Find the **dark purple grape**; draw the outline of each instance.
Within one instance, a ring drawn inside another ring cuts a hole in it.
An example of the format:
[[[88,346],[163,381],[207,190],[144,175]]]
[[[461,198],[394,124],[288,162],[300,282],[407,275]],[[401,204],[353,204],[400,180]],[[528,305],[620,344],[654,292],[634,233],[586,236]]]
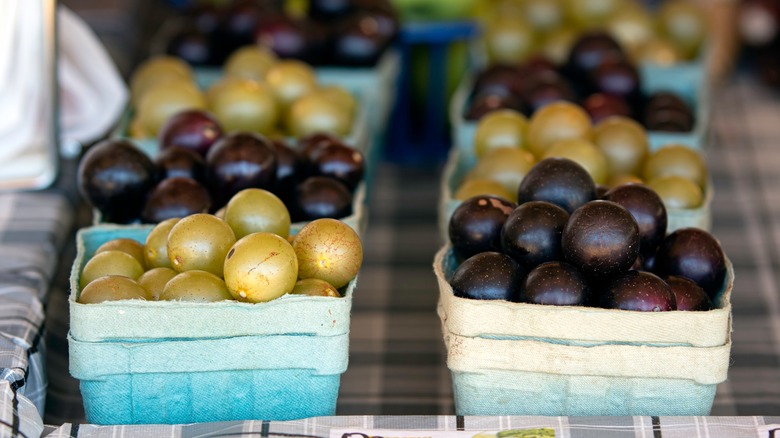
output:
[[[712,309],[712,304],[710,299],[706,292],[697,284],[693,281],[687,278],[679,276],[671,276],[664,279],[673,291],[677,305],[677,310],[690,311],[707,311]]]
[[[304,177],[304,163],[299,153],[295,150],[287,145],[283,140],[273,139],[271,141],[277,161],[276,179],[273,192],[283,200],[287,200],[291,198],[297,185]]]
[[[625,208],[613,202],[600,200],[587,203],[573,212],[562,233],[562,249],[565,260],[576,267],[588,277],[601,278],[627,271],[632,265],[639,254],[640,245],[639,228],[635,220]]]
[[[666,237],[660,246],[656,254],[655,265],[655,272],[662,277],[677,275],[691,279],[704,289],[713,301],[723,287],[726,274],[726,266],[725,255],[718,241],[709,232],[696,228],[684,228],[675,231]]]
[[[165,121],[159,133],[158,140],[162,149],[173,146],[177,146],[192,150],[203,156],[207,154],[209,150],[223,135],[222,127],[212,114],[204,110],[192,109],[177,113]]]
[[[215,60],[210,38],[194,26],[188,26],[174,35],[168,42],[166,48],[166,54],[179,58],[193,66],[206,66],[214,64]]]
[[[345,184],[350,190],[354,190],[363,179],[364,169],[364,161],[363,154],[354,148],[338,143],[334,143],[322,147],[317,150],[316,156],[312,161],[310,165],[311,174],[314,176],[324,176],[334,178]]]
[[[294,222],[310,221],[322,218],[329,218],[340,219],[348,216],[353,213],[352,207],[353,197],[348,188],[343,184],[335,179],[324,177],[309,177],[298,186],[294,199],[291,201],[290,212]]]
[[[652,111],[646,111],[645,115],[644,124],[648,131],[677,132],[689,132],[693,129],[694,123],[694,118],[692,114],[676,108],[663,108]]]
[[[622,59],[608,59],[598,65],[596,69],[591,72],[591,81],[595,90],[601,93],[618,97],[628,102],[636,103],[641,91],[640,87],[641,83],[638,71],[629,61]]]
[[[471,257],[462,262],[452,275],[450,282],[455,296],[465,298],[487,300],[496,300],[517,301],[518,292],[526,272],[523,267],[506,255],[496,252],[482,252]]]
[[[488,113],[500,109],[511,109],[523,113],[527,112],[525,106],[519,95],[506,95],[490,92],[475,94],[472,98],[464,116],[468,120],[478,120]]]
[[[609,117],[618,116],[633,118],[633,113],[630,106],[623,98],[603,93],[593,93],[582,102],[582,106],[589,115],[594,125]]]
[[[584,276],[573,266],[567,263],[558,261],[551,261],[539,265],[532,269],[524,280],[520,289],[519,301],[528,303],[537,304],[565,306],[579,306],[586,305],[590,298],[590,289]]]
[[[546,158],[535,164],[522,181],[518,193],[518,203],[520,204],[531,201],[545,201],[557,205],[570,213],[587,202],[596,199],[596,187],[592,178],[582,166],[571,160],[563,158]]]
[[[316,156],[320,148],[324,147],[331,144],[342,144],[342,140],[332,134],[326,133],[317,133],[302,137],[298,141],[298,150],[302,159],[310,162],[316,159]]]
[[[561,244],[561,238],[562,232],[569,218],[569,214],[561,208],[551,203],[540,201],[531,201],[520,205],[511,212],[501,230],[501,247],[503,252],[511,257],[528,269],[545,262],[562,259]]]
[[[514,95],[519,96],[524,92],[526,71],[520,67],[516,66],[498,65],[492,65],[478,74],[475,80],[473,91],[473,95],[484,94],[496,94],[505,96]]]
[[[508,216],[517,205],[502,198],[494,196],[476,196],[466,200],[457,207],[450,218],[448,232],[455,255],[461,259],[466,259],[478,253],[488,251],[501,251],[501,230]]]
[[[151,191],[141,214],[141,220],[145,223],[155,224],[171,218],[180,218],[199,213],[207,213],[211,206],[210,196],[206,188],[193,179],[184,177],[174,177],[163,180]]]
[[[151,159],[127,140],[109,139],[101,142],[91,147],[81,159],[78,168],[77,180],[80,193],[91,205],[100,211],[105,222],[128,223],[138,219],[148,192],[157,182],[157,169]]]
[[[191,178],[199,182],[204,182],[205,178],[205,161],[202,156],[192,150],[177,146],[171,146],[161,150],[154,161],[159,170],[160,179],[172,178],[177,177]]]
[[[576,96],[569,82],[562,76],[554,71],[542,71],[532,75],[527,84],[523,96],[525,104],[531,113],[550,103],[563,100],[573,102],[576,100]]]
[[[626,208],[636,221],[639,227],[640,239],[640,253],[644,254],[653,253],[666,235],[667,223],[667,211],[661,198],[649,187],[639,184],[624,184],[616,187],[607,192],[603,199],[614,202]]]
[[[361,11],[350,15],[339,23],[333,35],[333,51],[331,57],[331,61],[339,65],[361,67],[367,67],[374,66],[391,42],[391,39],[395,32],[390,30],[390,34],[379,25],[380,20],[387,20],[386,16],[367,11]]]
[[[206,177],[211,194],[214,208],[219,208],[226,204],[231,197],[240,191],[247,188],[259,188],[271,190],[275,183],[277,163],[273,147],[265,137],[255,134],[239,132],[222,137],[210,150],[206,158],[207,170]]]
[[[600,292],[600,307],[614,309],[649,312],[668,311],[677,309],[674,293],[669,285],[656,275],[645,271],[629,271],[618,275],[606,282],[606,288]]]
[[[566,68],[573,80],[587,78],[590,72],[603,63],[606,59],[624,59],[625,55],[620,46],[615,39],[608,34],[602,31],[590,31],[580,36],[571,49],[567,63]]]

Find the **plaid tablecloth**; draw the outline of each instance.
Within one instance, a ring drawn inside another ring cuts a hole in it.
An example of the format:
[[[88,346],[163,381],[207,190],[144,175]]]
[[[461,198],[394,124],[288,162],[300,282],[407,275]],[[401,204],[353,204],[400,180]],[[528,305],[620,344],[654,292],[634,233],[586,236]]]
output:
[[[44,360],[43,332],[46,301],[54,274],[59,264],[59,254],[72,227],[71,205],[62,191],[54,189],[47,192],[0,195],[0,413],[0,435],[39,436],[43,430],[42,414],[44,410],[47,387],[47,378]]]
[[[538,429],[553,430],[556,438],[682,438],[699,437],[722,438],[754,438],[762,436],[769,438],[769,434],[759,435],[758,431],[764,425],[780,423],[780,417],[540,417],[470,417],[436,416],[343,416],[315,418],[297,421],[279,422],[256,421],[195,424],[170,427],[162,426],[104,427],[89,425],[65,425],[50,432],[49,438],[106,438],[131,436],[186,438],[217,436],[221,437],[236,436],[324,438],[335,437],[341,438],[345,432],[354,432],[350,437],[359,438],[358,431],[366,434],[392,432],[396,436],[423,437],[434,432],[444,432],[443,436],[454,436],[461,431],[470,432],[461,436],[471,437],[483,431]]]

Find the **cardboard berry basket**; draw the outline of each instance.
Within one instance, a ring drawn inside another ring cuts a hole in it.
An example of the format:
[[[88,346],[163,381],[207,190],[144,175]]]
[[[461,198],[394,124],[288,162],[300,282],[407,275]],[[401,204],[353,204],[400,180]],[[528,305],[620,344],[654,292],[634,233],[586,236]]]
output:
[[[284,420],[334,415],[341,374],[347,369],[351,303],[357,280],[346,286],[341,298],[287,295],[269,302],[255,304],[229,301],[210,303],[129,300],[89,304],[78,303],[80,271],[99,245],[111,239],[123,237],[143,242],[153,226],[124,226],[105,225],[81,229],[77,236],[77,255],[71,274],[69,351],[71,375],[79,380],[87,422],[99,424],[172,424],[253,419]]]
[[[717,384],[726,380],[730,354],[731,310],[730,297],[733,285],[733,269],[727,260],[728,273],[723,289],[713,302],[718,308],[704,312],[637,312],[586,307],[549,306],[501,301],[484,301],[455,297],[448,280],[457,266],[449,246],[445,246],[435,255],[434,266],[440,293],[438,309],[447,351],[447,364],[452,374],[456,414],[461,415],[543,415],[547,416],[708,415],[712,406]]]
[[[688,64],[679,67],[661,67],[645,66],[640,69],[643,92],[648,93],[667,91],[677,94],[692,108],[695,118],[693,129],[689,132],[679,133],[655,131],[648,131],[649,150],[653,151],[669,144],[681,144],[697,150],[706,150],[707,134],[709,125],[710,99],[706,74],[696,63],[694,67]],[[467,120],[464,116],[468,104],[475,79],[473,75],[466,75],[454,93],[450,104],[449,115],[452,128],[452,139],[454,146],[466,155],[474,156],[474,145],[473,141],[477,126],[477,121]]]
[[[448,229],[450,219],[455,210],[463,201],[454,198],[455,193],[467,174],[476,164],[476,157],[472,154],[466,154],[457,148],[453,148],[450,152],[442,175],[439,205],[439,231],[444,242],[448,241]],[[713,183],[709,181],[702,206],[694,209],[667,208],[667,232],[671,232],[681,228],[694,227],[710,231],[712,224],[712,218],[711,205],[714,194]]]

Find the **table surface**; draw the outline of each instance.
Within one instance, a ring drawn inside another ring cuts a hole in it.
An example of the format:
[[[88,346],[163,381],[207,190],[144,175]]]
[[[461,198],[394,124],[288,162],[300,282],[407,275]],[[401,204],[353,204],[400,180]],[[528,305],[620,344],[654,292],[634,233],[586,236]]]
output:
[[[316,434],[351,417],[358,425],[397,424],[399,428],[415,428],[414,424],[445,425],[455,422],[451,383],[435,305],[439,294],[431,266],[434,254],[441,244],[436,226],[441,169],[399,167],[386,163],[380,166],[369,201],[369,227],[364,241],[365,261],[353,306],[349,369],[343,374],[337,409],[338,416],[362,416],[304,421],[282,426],[300,433],[316,429]],[[741,77],[716,90],[707,160],[715,187],[713,233],[718,237],[735,266],[736,280],[733,296],[734,333],[729,380],[719,386],[711,415],[730,417],[726,420],[660,420],[660,424],[708,427],[709,436],[739,436],[720,431],[721,425],[744,421],[755,426],[766,421],[743,416],[780,414],[780,258],[780,190],[780,148],[775,144],[780,133],[780,97]],[[65,269],[61,269],[49,298],[47,321],[48,374],[49,386],[45,423],[55,425],[84,422],[77,383],[67,374],[67,318]],[[655,419],[616,417],[606,424],[625,424],[621,430],[638,431]],[[261,422],[238,425],[231,423],[223,427],[265,430]],[[428,420],[393,420],[385,416],[422,416]],[[61,260],[66,267],[73,252],[70,241]],[[506,424],[543,424],[519,418],[506,420]],[[587,426],[591,420],[561,419],[554,420]],[[201,429],[178,429],[176,433],[188,436]],[[80,427],[80,434],[105,430]],[[605,420],[593,420],[596,427]]]
[[[719,385],[711,417],[613,417],[609,418],[455,417],[451,384],[439,322],[435,309],[438,292],[431,266],[434,254],[441,244],[436,224],[441,168],[405,168],[386,163],[379,167],[370,198],[368,231],[364,241],[365,262],[353,307],[349,367],[342,377],[336,417],[286,422],[240,422],[170,427],[101,427],[85,425],[77,382],[68,375],[67,348],[67,278],[75,250],[71,224],[88,225],[89,211],[75,206],[73,163],[67,164],[58,187],[43,193],[0,195],[0,316],[0,433],[44,430],[54,436],[156,436],[164,433],[173,436],[231,435],[235,434],[327,436],[335,428],[442,430],[500,430],[514,428],[553,427],[557,436],[585,437],[608,436],[700,436],[721,437],[755,436],[760,425],[780,423],[780,412],[780,201],[780,96],[742,77],[715,88],[707,159],[714,184],[713,231],[734,264],[736,279],[733,296],[732,360],[728,381]],[[47,401],[42,423],[37,413]]]

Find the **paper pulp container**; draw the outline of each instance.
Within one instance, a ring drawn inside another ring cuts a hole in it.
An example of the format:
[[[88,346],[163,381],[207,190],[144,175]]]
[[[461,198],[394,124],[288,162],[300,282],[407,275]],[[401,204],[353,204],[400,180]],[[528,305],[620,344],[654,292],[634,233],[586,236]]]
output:
[[[99,424],[173,424],[254,419],[285,420],[334,415],[341,375],[347,368],[350,313],[356,279],[347,286],[342,298],[287,295],[269,302],[256,304],[227,301],[215,303],[128,300],[93,304],[78,304],[80,270],[100,244],[112,239],[124,237],[143,242],[153,226],[119,226],[103,225],[80,230],[77,236],[77,255],[71,274],[69,351],[71,375],[79,380],[87,421]]]
[[[450,152],[442,176],[440,190],[439,211],[438,215],[439,219],[438,223],[440,234],[444,242],[449,241],[448,232],[449,221],[455,210],[463,201],[454,198],[455,193],[467,174],[476,164],[476,157],[472,154],[466,154],[457,148],[453,148]],[[702,206],[694,209],[667,208],[667,232],[671,232],[681,228],[694,227],[710,231],[712,224],[712,218],[711,205],[714,194],[713,183],[709,181]]]
[[[714,302],[718,308],[705,312],[639,312],[574,306],[549,306],[501,301],[484,301],[455,297],[448,280],[457,265],[449,247],[445,246],[436,255],[434,264],[440,295],[438,306],[447,353],[447,364],[452,374],[456,414],[463,415],[623,416],[634,415],[692,416],[709,414],[718,384],[726,380],[730,353],[731,311],[730,298],[734,276],[730,262],[723,289]]]

